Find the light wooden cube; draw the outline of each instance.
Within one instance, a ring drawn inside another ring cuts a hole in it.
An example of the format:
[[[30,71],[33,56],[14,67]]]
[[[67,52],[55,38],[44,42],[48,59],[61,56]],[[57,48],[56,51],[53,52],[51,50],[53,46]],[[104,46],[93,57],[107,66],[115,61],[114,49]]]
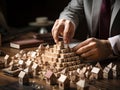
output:
[[[63,67],[67,67],[68,65],[66,63],[62,63]]]
[[[67,58],[67,55],[65,54],[60,54],[60,57],[63,58]]]
[[[59,58],[58,61],[60,63],[64,62],[65,60],[63,58]]]

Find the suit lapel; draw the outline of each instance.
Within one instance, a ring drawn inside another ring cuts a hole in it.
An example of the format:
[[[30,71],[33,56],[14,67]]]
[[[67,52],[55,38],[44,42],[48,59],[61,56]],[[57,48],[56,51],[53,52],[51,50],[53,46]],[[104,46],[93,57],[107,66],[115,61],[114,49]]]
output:
[[[110,30],[111,30],[114,20],[117,14],[120,9],[120,0],[116,0],[113,10],[111,17],[110,28]],[[111,32],[112,31],[110,31],[110,32]]]
[[[99,18],[100,12],[102,1],[103,0],[93,0],[92,14],[92,21],[91,19],[92,27],[92,36],[95,36],[97,28]]]

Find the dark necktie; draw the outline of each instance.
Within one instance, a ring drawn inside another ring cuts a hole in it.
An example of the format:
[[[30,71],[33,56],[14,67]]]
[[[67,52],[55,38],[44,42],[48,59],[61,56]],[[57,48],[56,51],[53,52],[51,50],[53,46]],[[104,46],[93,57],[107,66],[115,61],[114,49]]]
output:
[[[107,39],[109,37],[109,33],[110,21],[111,13],[110,4],[110,0],[103,0],[102,3],[100,16],[100,20],[98,21],[100,21],[99,26],[99,38],[102,39]]]

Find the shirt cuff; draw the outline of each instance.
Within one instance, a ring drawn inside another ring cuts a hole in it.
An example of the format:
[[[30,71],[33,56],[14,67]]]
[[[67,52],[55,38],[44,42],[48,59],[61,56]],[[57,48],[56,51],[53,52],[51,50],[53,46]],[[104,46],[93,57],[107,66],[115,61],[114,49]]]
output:
[[[114,54],[119,56],[120,54],[120,48],[119,43],[120,45],[120,39],[119,41],[120,36],[118,35],[113,37],[108,38],[108,39],[110,43]]]

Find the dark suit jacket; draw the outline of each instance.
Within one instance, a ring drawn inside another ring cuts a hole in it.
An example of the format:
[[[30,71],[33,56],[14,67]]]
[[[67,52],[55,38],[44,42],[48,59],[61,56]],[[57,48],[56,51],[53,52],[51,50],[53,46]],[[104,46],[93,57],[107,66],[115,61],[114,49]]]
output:
[[[96,32],[99,18],[101,5],[102,4],[102,0],[72,0],[60,15],[59,19],[60,18],[62,18],[70,20],[75,24],[75,26],[76,28],[79,23],[79,20],[83,17],[85,16],[87,23],[87,25],[89,29],[89,33],[91,37],[95,37],[96,36]],[[110,0],[111,2],[111,19],[110,23],[109,38],[108,38],[111,44],[113,50],[116,55],[120,55],[120,0]]]

